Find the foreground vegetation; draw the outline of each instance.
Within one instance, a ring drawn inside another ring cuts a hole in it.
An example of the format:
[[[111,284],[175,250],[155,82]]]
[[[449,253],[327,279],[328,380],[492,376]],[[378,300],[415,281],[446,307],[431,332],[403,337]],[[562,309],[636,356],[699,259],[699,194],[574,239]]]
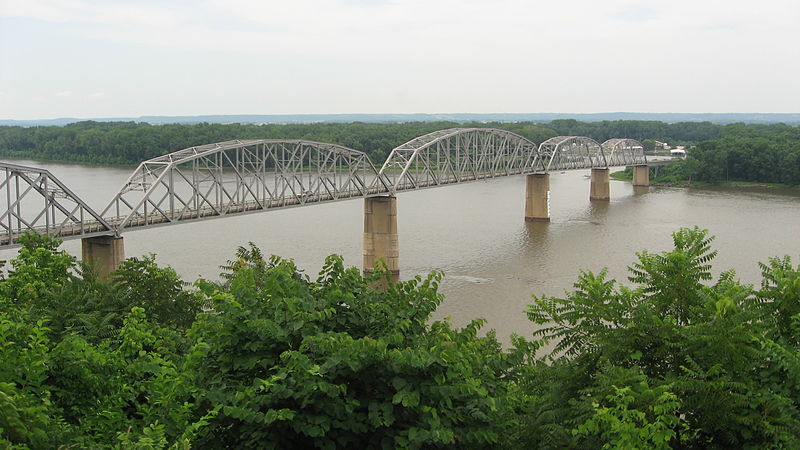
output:
[[[437,289],[441,273],[387,286],[384,271],[366,279],[335,256],[329,257],[317,280],[308,279],[290,261],[264,257],[256,247],[241,248],[223,269],[220,282],[199,281],[190,286],[149,257],[127,259],[110,283],[97,279],[89,268],[81,267],[50,238],[28,235],[6,278],[0,281],[0,447],[9,448],[354,448],[727,448],[798,447],[800,438],[800,272],[787,257],[762,263],[763,280],[759,289],[739,283],[731,271],[712,281],[712,240],[703,229],[677,230],[671,252],[637,254],[627,284],[606,279],[606,272],[583,272],[564,298],[535,297],[526,314],[540,328],[531,338],[513,337],[511,348],[502,348],[491,331],[482,336],[480,319],[461,329],[429,318],[442,299]]]

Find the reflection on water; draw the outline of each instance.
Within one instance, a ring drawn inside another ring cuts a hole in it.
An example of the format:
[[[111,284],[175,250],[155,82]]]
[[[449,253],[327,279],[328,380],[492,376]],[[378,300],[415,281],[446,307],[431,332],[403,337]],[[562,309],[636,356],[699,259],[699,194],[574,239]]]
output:
[[[548,248],[548,240],[550,229],[550,222],[532,221],[525,221],[523,229],[521,227],[520,243],[523,248],[535,248],[540,250]]]
[[[604,223],[610,207],[610,202],[604,201],[591,201],[587,204],[589,205],[588,215],[592,218],[591,223],[598,225]]]
[[[582,170],[551,175],[551,223],[527,222],[523,220],[525,179],[519,176],[398,194],[398,205],[402,279],[426,274],[435,269],[446,272],[441,288],[446,297],[435,317],[450,317],[455,325],[462,325],[477,317],[484,317],[503,339],[511,333],[530,334],[532,327],[523,313],[533,294],[560,295],[572,286],[581,269],[597,271],[608,266],[609,276],[627,283],[627,267],[635,260],[635,253],[642,250],[659,251],[671,248],[671,232],[682,226],[702,226],[717,236],[715,246],[718,250],[716,273],[732,267],[745,282],[756,283],[759,279],[758,262],[776,255],[800,256],[800,194],[795,190],[750,188],[743,190],[728,188],[689,189],[657,187],[635,188],[628,183],[611,181],[611,202],[589,202],[589,181]],[[346,264],[360,266],[364,202],[355,200],[136,231],[124,234],[128,256],[157,253],[159,263],[172,265],[186,279],[218,277],[218,267],[233,256],[236,247],[252,241],[267,253],[291,258],[312,277],[320,270],[325,256],[335,252],[344,256]],[[95,209],[102,209],[131,173],[131,168],[103,168],[39,162],[35,165],[49,169]],[[67,241],[63,247],[79,256],[80,241]],[[0,252],[0,260],[13,257],[13,251]]]

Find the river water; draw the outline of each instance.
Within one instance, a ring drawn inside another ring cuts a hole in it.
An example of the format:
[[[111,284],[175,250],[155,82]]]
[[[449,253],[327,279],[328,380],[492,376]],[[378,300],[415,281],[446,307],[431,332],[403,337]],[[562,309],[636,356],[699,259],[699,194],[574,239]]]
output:
[[[671,232],[681,227],[699,225],[716,236],[715,272],[734,268],[742,281],[757,284],[761,278],[757,263],[771,256],[791,255],[796,265],[800,255],[800,191],[775,188],[710,188],[696,189],[656,187],[634,189],[630,183],[611,181],[611,202],[589,202],[588,170],[551,174],[551,223],[524,222],[525,177],[517,176],[398,194],[398,221],[402,280],[439,269],[446,274],[440,290],[447,297],[434,316],[451,319],[458,327],[477,317],[484,317],[505,343],[510,333],[529,335],[533,328],[523,313],[533,294],[560,295],[571,288],[581,269],[597,271],[607,266],[610,277],[624,282],[638,250],[662,251],[671,248]],[[291,258],[312,278],[319,270],[327,254],[342,254],[346,264],[360,267],[363,218],[363,200],[350,200],[124,233],[126,256],[156,253],[159,264],[171,266],[189,282],[201,277],[217,279],[220,266],[233,257],[236,247],[252,241],[266,253]],[[48,169],[96,210],[102,210],[134,168],[114,168],[16,160],[12,162]],[[62,247],[80,257],[80,240],[69,240]],[[13,258],[15,250],[0,251],[0,260]]]

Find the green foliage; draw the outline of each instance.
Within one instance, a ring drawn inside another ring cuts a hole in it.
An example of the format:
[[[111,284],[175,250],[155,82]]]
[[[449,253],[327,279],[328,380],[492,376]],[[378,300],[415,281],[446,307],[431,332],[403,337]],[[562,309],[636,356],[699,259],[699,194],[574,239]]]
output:
[[[647,302],[653,306],[654,311],[660,319],[671,317],[680,325],[689,323],[695,315],[703,313],[707,296],[706,290],[699,283],[712,279],[710,263],[717,253],[710,248],[713,237],[707,237],[707,230],[683,228],[673,234],[674,251],[653,254],[646,251],[637,254],[639,261],[629,268],[631,275],[628,280],[641,286]]]
[[[552,324],[537,332],[546,339],[560,340],[551,353],[552,365],[542,369],[539,376],[564,379],[561,389],[542,390],[543,399],[536,405],[570,426],[574,437],[592,438],[609,447],[656,447],[671,444],[693,447],[794,447],[800,444],[800,402],[797,379],[800,360],[793,340],[798,295],[791,287],[797,275],[788,260],[771,260],[770,266],[762,265],[766,281],[757,296],[750,287],[739,284],[732,272],[725,272],[711,285],[711,261],[716,254],[706,230],[684,228],[673,234],[674,250],[657,254],[639,252],[638,261],[629,268],[635,289],[617,288],[613,281],[605,281],[605,274],[584,273],[576,284],[576,290],[563,299],[537,299],[527,313],[536,324]],[[645,406],[636,406],[637,393],[653,389],[662,403],[651,401]],[[592,399],[593,414],[587,415],[587,394]],[[530,430],[541,431],[532,423]]]
[[[131,165],[164,154],[193,146],[235,139],[258,139],[271,138],[302,139],[334,143],[367,152],[378,163],[382,162],[393,148],[415,137],[432,131],[459,125],[451,122],[418,122],[398,124],[338,123],[294,124],[285,125],[217,124],[204,123],[191,125],[180,124],[150,125],[146,123],[122,122],[102,122],[84,121],[62,127],[52,126],[30,127],[0,126],[0,155],[55,160],[63,160],[118,165]],[[542,135],[539,126],[529,124],[523,131],[537,138]],[[556,135],[553,131],[545,129],[544,135],[550,137]]]
[[[697,144],[690,147],[685,159],[659,168],[658,176],[650,180],[653,184],[685,185],[691,182],[714,183],[726,182],[777,183],[792,185],[800,185],[800,127],[781,124],[767,125],[754,125],[732,124],[723,126],[712,126],[704,132],[696,134],[688,133],[679,137],[665,138],[655,138],[662,140],[670,140],[673,144],[682,142]],[[563,134],[581,134],[585,131],[592,131],[586,125],[576,121],[573,128],[560,128],[549,125]],[[653,140],[640,138],[646,150],[652,150]],[[633,173],[629,167],[625,174],[617,175],[617,179],[631,179]],[[637,136],[633,134],[620,134],[617,136]],[[680,128],[687,124],[672,124]],[[646,137],[655,137],[659,134],[651,134]],[[655,129],[650,133],[659,133]]]
[[[592,402],[596,414],[573,430],[574,434],[584,438],[595,438],[604,442],[603,449],[631,448],[670,449],[670,441],[675,439],[677,434],[674,429],[681,422],[676,414],[680,405],[677,397],[662,386],[651,390],[645,381],[634,387],[627,386],[622,388],[614,387],[615,392],[605,397],[604,403],[609,405],[605,407],[598,402]],[[642,402],[651,403],[642,409],[636,409],[633,404]],[[650,397],[650,402],[641,399]]]
[[[43,320],[32,324],[24,314],[20,317],[11,318],[4,311],[0,316],[0,445],[6,446],[15,444],[34,448],[50,446],[58,441],[64,430],[62,425],[49,414],[51,404],[51,395],[47,387],[47,370],[49,341],[46,336],[47,330]]]
[[[501,381],[510,361],[493,336],[477,337],[480,320],[461,330],[453,330],[447,323],[428,324],[431,313],[442,300],[437,291],[440,273],[372,290],[383,274],[365,280],[355,268],[345,269],[339,256],[329,258],[315,283],[300,274],[292,262],[273,258],[267,263],[254,247],[239,250],[238,259],[230,263],[225,285],[205,287],[215,313],[201,316],[191,333],[207,347],[207,356],[198,370],[202,385],[207,386],[207,404],[223,405],[219,415],[204,431],[203,446],[259,447],[269,443],[276,448],[313,446],[323,448],[452,446],[481,448],[497,444],[504,438],[502,430],[510,425],[508,389]]]
[[[551,355],[562,355],[573,356],[596,351],[601,341],[625,326],[636,299],[636,293],[623,286],[618,287],[614,280],[606,280],[607,270],[602,270],[599,274],[583,271],[574,286],[575,290],[563,298],[544,296],[538,298],[534,296],[534,304],[529,307],[527,312],[529,320],[540,326],[533,335],[541,338],[547,343],[556,342]]]
[[[5,445],[53,448],[63,445],[86,447],[109,446],[117,434],[133,440],[159,429],[166,430],[165,438],[174,443],[194,436],[198,416],[191,401],[197,390],[182,369],[196,358],[196,354],[185,354],[180,345],[189,339],[181,335],[181,317],[196,313],[184,299],[195,295],[183,290],[173,271],[156,267],[151,258],[144,261],[128,260],[113,283],[100,281],[89,271],[78,277],[80,269],[71,256],[57,249],[58,241],[29,234],[19,240],[24,246],[12,263],[8,278],[0,282],[0,424]],[[161,325],[147,319],[142,308],[134,307],[139,302],[165,315]],[[179,304],[181,309],[157,309],[164,304]]]
[[[51,297],[47,295],[62,287],[72,279],[72,271],[76,263],[75,258],[66,252],[57,249],[61,242],[59,239],[45,235],[39,235],[35,233],[27,233],[19,238],[19,242],[22,246],[17,256],[11,263],[12,267],[9,271],[9,277],[2,285],[2,295],[12,301],[36,309],[49,307],[42,301]]]
[[[366,279],[357,268],[345,268],[341,257],[330,256],[316,280],[304,274],[289,260],[265,256],[256,246],[242,247],[224,267],[220,282],[198,281],[193,288],[180,280],[172,269],[157,266],[153,256],[127,260],[108,282],[80,267],[49,238],[27,236],[7,278],[0,280],[0,447],[5,448],[117,448],[121,449],[258,448],[796,448],[800,441],[800,271],[788,257],[761,264],[763,279],[759,290],[740,283],[731,270],[712,277],[713,250],[708,232],[695,227],[673,233],[674,249],[659,253],[641,252],[630,268],[629,287],[608,279],[607,271],[581,273],[572,290],[563,297],[535,297],[526,314],[539,328],[532,343],[513,335],[511,348],[502,348],[491,331],[481,335],[481,319],[460,329],[430,319],[443,297],[438,291],[441,272],[399,283],[389,283],[381,269]]]
[[[376,165],[380,165],[393,148],[418,136],[440,129],[452,127],[493,127],[515,132],[537,143],[558,135],[583,135],[602,142],[609,138],[626,137],[641,140],[646,150],[652,150],[656,139],[673,145],[694,144],[685,160],[662,168],[654,183],[684,184],[690,181],[712,182],[737,181],[800,184],[800,127],[781,124],[765,125],[716,125],[709,122],[693,122],[667,123],[655,121],[628,120],[587,122],[565,119],[542,124],[529,122],[511,123],[487,123],[415,122],[391,124],[367,123],[324,123],[279,125],[219,124],[204,123],[191,125],[178,124],[152,125],[146,123],[85,121],[62,126],[42,126],[36,127],[0,126],[0,156],[113,164],[135,165],[144,160],[192,146],[235,139],[277,138],[314,140],[339,144],[366,152]]]
[[[330,257],[315,282],[299,272],[292,262],[273,257],[266,260],[257,247],[239,248],[235,259],[225,266],[221,283],[197,282],[198,290],[185,285],[170,268],[158,268],[152,256],[127,260],[109,281],[100,280],[70,259],[60,259],[56,244],[44,239],[28,239],[21,257],[8,279],[0,281],[1,292],[28,294],[4,300],[0,332],[0,428],[4,446],[41,448],[62,446],[131,448],[248,447],[428,447],[486,448],[510,443],[517,423],[518,389],[512,382],[525,359],[532,359],[532,347],[518,337],[519,348],[504,351],[492,333],[479,337],[482,320],[456,330],[445,322],[430,322],[431,314],[443,299],[437,288],[442,274],[387,285],[381,272],[365,280],[356,268],[345,268],[340,257]],[[23,288],[57,272],[63,275],[57,286],[27,290]],[[50,316],[63,313],[57,331],[45,325]]]
[[[69,332],[77,332],[90,340],[104,339],[115,333],[122,324],[123,316],[136,306],[145,308],[153,319],[160,323],[186,329],[192,324],[195,316],[204,306],[199,294],[183,289],[187,286],[170,267],[157,267],[153,255],[125,260],[114,274],[111,282],[99,280],[89,267],[81,267],[72,256],[56,247],[61,243],[57,239],[30,233],[19,238],[22,246],[16,258],[12,260],[8,278],[0,284],[0,303],[7,301],[31,313],[33,317],[46,318],[51,336],[57,338]]]
[[[789,255],[782,258],[770,258],[767,264],[759,263],[762,273],[762,280],[761,289],[758,293],[758,297],[763,303],[764,320],[770,321],[773,325],[769,330],[769,337],[787,342],[796,347],[800,346],[800,330],[798,320],[800,313],[800,266],[794,268]]]
[[[62,126],[42,126],[36,127],[0,126],[0,156],[8,156],[88,162],[104,164],[137,164],[143,160],[188,147],[233,139],[282,138],[287,139],[303,139],[334,143],[366,152],[376,164],[380,164],[393,148],[418,136],[440,129],[454,127],[493,127],[515,132],[537,143],[558,135],[586,135],[600,142],[613,137],[627,137],[641,140],[650,139],[674,142],[697,142],[718,138],[724,127],[706,122],[699,123],[689,122],[670,124],[654,121],[622,120],[617,121],[581,122],[574,120],[555,120],[546,124],[527,122],[510,123],[498,122],[479,122],[462,124],[451,122],[414,122],[390,124],[370,123],[325,123],[277,125],[223,124],[204,123],[191,125],[174,124],[158,125],[129,122],[101,122],[85,121]]]
[[[171,267],[159,267],[155,262],[155,255],[151,255],[140,258],[133,257],[123,261],[113,275],[112,282],[112,293],[113,305],[108,305],[110,309],[126,311],[135,306],[142,307],[159,323],[176,326],[185,329],[190,327],[195,317],[204,307],[204,303],[197,293],[184,290],[187,285]]]
[[[630,120],[583,122],[572,119],[562,119],[549,122],[547,126],[555,131],[557,135],[570,135],[587,136],[601,142],[611,138],[625,137],[640,140],[651,140],[668,141],[672,143],[693,142],[704,141],[718,137],[723,127],[709,122],[690,122],[668,123],[656,121]]]
[[[780,183],[795,185],[800,185],[800,127],[793,127],[781,124],[771,125],[752,125],[735,124],[724,126],[720,138],[702,142],[688,153],[684,173],[688,179],[710,182],[733,181]]]

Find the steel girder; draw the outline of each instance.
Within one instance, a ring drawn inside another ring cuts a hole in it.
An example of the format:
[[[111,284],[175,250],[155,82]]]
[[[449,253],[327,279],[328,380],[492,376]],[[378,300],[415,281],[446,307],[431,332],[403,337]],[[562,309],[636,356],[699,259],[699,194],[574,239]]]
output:
[[[643,145],[638,140],[623,138],[615,138],[604,141],[602,147],[607,156],[609,161],[609,165],[613,165],[618,166],[625,165],[646,164],[647,162],[644,152]]]
[[[388,193],[389,188],[378,175],[376,168],[365,153],[337,145],[303,140],[236,140],[188,148],[142,162],[101,214],[119,231],[129,228],[159,225],[267,210],[273,208],[294,206]]]
[[[0,216],[0,247],[4,248],[17,246],[19,236],[28,231],[65,237],[84,237],[100,235],[113,235],[115,232],[112,226],[47,170],[0,162],[0,202],[5,201],[5,208]]]
[[[416,138],[393,149],[379,173],[382,182],[389,184],[393,191],[398,191],[428,187],[502,176],[546,170],[537,150],[536,144],[521,136],[505,130],[486,128],[453,128],[433,132]]]

